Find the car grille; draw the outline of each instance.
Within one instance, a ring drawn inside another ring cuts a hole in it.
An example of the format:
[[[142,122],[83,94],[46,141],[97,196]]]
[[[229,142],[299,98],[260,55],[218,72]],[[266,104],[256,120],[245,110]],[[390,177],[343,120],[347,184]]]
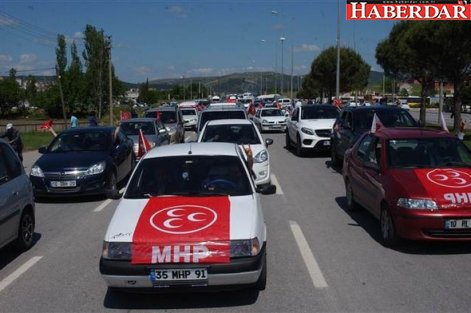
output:
[[[331,130],[329,129],[317,129],[319,130],[315,130],[316,135],[320,137],[329,138],[330,138],[331,132]]]
[[[72,179],[74,180],[83,177],[86,171],[82,170],[76,170],[78,171],[74,171],[54,172],[44,172],[44,174],[45,178],[50,179],[67,180]]]

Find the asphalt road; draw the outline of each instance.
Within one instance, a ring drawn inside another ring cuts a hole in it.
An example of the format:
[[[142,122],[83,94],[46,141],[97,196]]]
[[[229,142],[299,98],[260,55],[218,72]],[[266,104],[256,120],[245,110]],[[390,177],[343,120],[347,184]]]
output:
[[[200,294],[154,295],[139,295],[127,294],[117,297],[109,292],[99,273],[98,266],[104,232],[118,202],[101,199],[76,199],[43,203],[37,203],[36,212],[37,216],[36,241],[34,248],[20,255],[10,248],[0,250],[0,312],[70,312],[139,311],[224,312],[469,312],[471,305],[469,286],[471,286],[471,246],[467,244],[430,244],[406,242],[403,246],[395,250],[384,248],[379,242],[379,225],[371,215],[363,211],[347,213],[344,187],[341,175],[329,166],[329,158],[325,155],[316,155],[300,158],[284,148],[284,134],[264,134],[275,141],[270,148],[273,175],[278,187],[277,195],[261,196],[268,230],[268,289],[259,293],[248,291]],[[38,154],[34,152],[27,152],[25,165],[29,166]]]

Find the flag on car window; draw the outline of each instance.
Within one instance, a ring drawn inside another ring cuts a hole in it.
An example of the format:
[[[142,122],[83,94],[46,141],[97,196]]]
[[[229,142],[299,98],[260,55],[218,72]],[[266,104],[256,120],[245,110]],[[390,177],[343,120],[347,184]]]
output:
[[[139,159],[141,157],[148,152],[151,148],[151,146],[144,134],[143,135],[142,129],[139,129],[139,134],[138,151],[138,155]]]
[[[384,127],[384,125],[383,124],[375,112],[373,118],[373,119],[371,127],[371,133],[374,133],[378,130]]]
[[[447,132],[449,132],[448,127],[447,127],[445,119],[442,110],[440,113],[440,125],[443,130]]]

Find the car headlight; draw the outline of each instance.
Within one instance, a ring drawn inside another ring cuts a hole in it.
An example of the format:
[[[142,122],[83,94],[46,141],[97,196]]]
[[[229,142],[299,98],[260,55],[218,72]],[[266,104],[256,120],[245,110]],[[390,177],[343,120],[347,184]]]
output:
[[[44,174],[40,167],[38,165],[34,165],[31,169],[30,174],[30,176],[39,177],[44,177]]]
[[[125,260],[131,260],[132,252],[131,247],[131,243],[127,242],[110,242],[104,241],[103,244],[102,256],[104,259]]]
[[[242,240],[231,240],[230,245],[231,245],[230,256],[233,257],[244,257],[253,256],[257,255],[260,251],[261,247],[259,242],[257,238],[252,238],[254,239]]]
[[[434,210],[438,210],[438,207],[435,201],[427,199],[415,199],[403,198],[399,198],[397,202],[397,206],[400,207],[408,209],[429,210],[433,211]]]
[[[302,127],[301,130],[303,133],[310,135],[314,135],[314,131],[308,128]]]
[[[152,149],[153,148],[156,146],[156,143],[152,141],[148,140],[150,141],[148,141]]]
[[[268,152],[267,150],[263,150],[261,151],[255,155],[254,160],[256,163],[260,163],[265,162],[268,158]]]
[[[91,166],[86,170],[85,175],[86,176],[94,175],[102,173],[105,169],[106,165],[105,161],[102,161]]]
[[[264,119],[263,118],[262,123],[268,123],[268,121]]]

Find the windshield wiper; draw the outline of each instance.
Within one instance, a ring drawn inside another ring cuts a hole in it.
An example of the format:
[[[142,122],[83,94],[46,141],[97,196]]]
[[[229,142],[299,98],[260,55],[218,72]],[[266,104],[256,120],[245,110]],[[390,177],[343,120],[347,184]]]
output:
[[[201,196],[225,196],[229,195],[229,193],[207,192],[199,192],[191,191],[189,192],[180,192],[172,193],[172,195],[187,196],[192,196],[196,197]]]
[[[444,166],[455,166],[470,167],[471,165],[471,164],[465,163],[466,162],[454,161],[450,161],[446,162],[442,164],[439,165]]]

